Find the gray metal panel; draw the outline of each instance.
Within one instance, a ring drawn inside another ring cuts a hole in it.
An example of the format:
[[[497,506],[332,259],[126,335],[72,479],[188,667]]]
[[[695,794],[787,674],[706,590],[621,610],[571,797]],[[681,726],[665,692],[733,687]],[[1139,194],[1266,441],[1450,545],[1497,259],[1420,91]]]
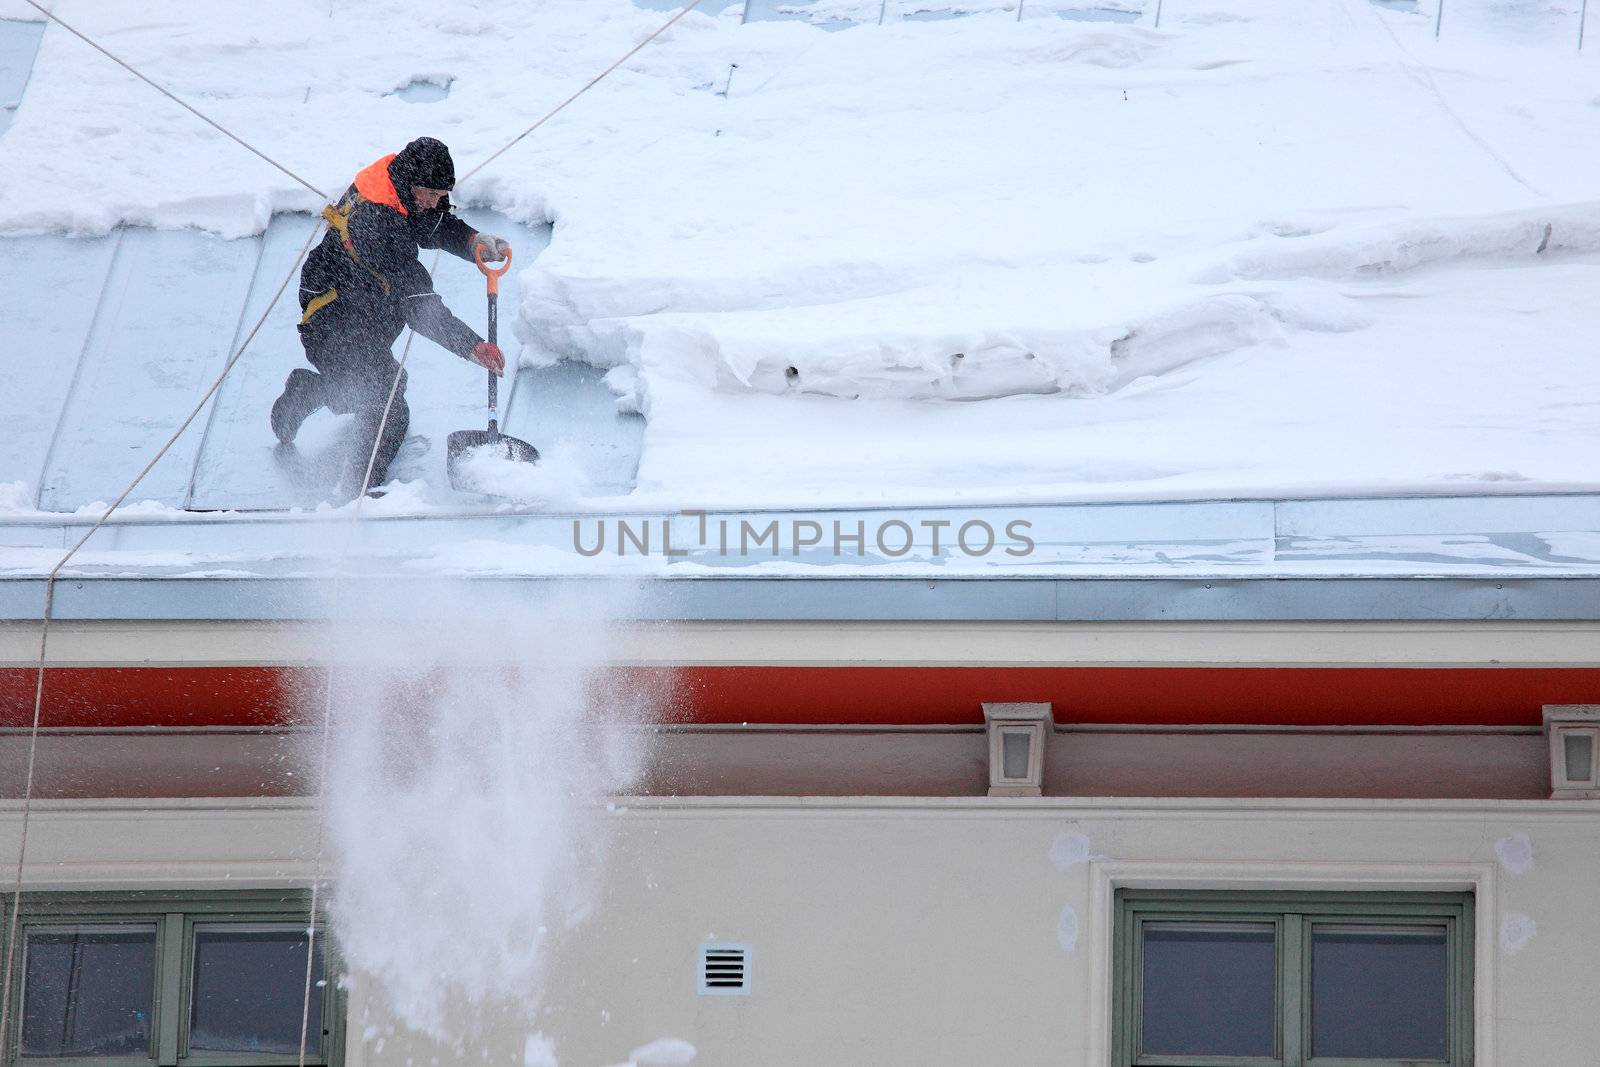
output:
[[[269,576],[287,567],[304,574],[330,572],[340,551],[348,545],[349,568],[391,564],[397,560],[424,558],[441,547],[471,541],[513,549],[535,546],[572,550],[571,520],[558,516],[482,515],[470,518],[455,517],[369,518],[358,522],[347,512],[289,516],[269,512],[240,519],[193,521],[142,518],[110,521],[98,531],[69,569],[71,573],[92,572],[95,567],[109,567],[123,574],[192,573],[223,566],[242,577]],[[65,535],[73,544],[92,526],[92,516],[60,526],[44,523],[0,523],[0,547],[32,542],[42,530]]]
[[[36,498],[43,469],[63,413],[120,236],[100,239],[78,240],[52,236],[0,238],[0,292],[5,294],[5,311],[0,316],[0,364],[5,367],[6,388],[0,399],[0,420],[6,429],[0,435],[0,482],[22,481]]]
[[[292,279],[273,311],[223,385],[205,423],[190,430],[200,439],[186,505],[199,510],[250,509],[288,506],[290,498],[281,481],[281,470],[273,458],[274,437],[267,418],[270,405],[277,395],[290,368],[303,364],[303,354],[295,328],[300,315],[296,279]],[[304,214],[279,214],[272,219],[262,238],[262,251],[237,328],[230,333],[229,353],[236,349],[281,284],[312,228],[322,220]]]
[[[52,617],[58,620],[95,620],[118,619],[163,620],[201,619],[278,621],[316,618],[325,614],[321,583],[188,579],[181,580],[137,579],[61,579],[56,586]],[[0,580],[0,619],[38,619],[42,612],[44,580],[16,581]]]
[[[618,414],[613,393],[603,382],[604,372],[588,365],[563,363],[548,367],[522,369],[516,376],[511,401],[506,405],[504,423],[505,432],[526,439],[552,460],[572,458],[581,465],[588,495],[623,495],[634,489],[646,423],[641,416]]]
[[[1373,499],[1337,499],[1281,501],[1276,504],[1276,530],[1278,537],[1311,538],[1320,537],[1476,534],[1587,531],[1600,530],[1600,496],[1592,494],[1542,495],[1529,494],[1512,497],[1425,497]]]
[[[1058,619],[1120,619],[1178,621],[1305,621],[1522,619],[1527,620],[1600,620],[1600,578],[1574,578],[1497,580],[1430,578],[1250,578],[1231,579],[1059,580]]]
[[[644,582],[627,618],[643,620],[1052,620],[1301,621],[1324,620],[1470,620],[1600,621],[1600,578],[1540,578],[1510,581],[1437,579],[1250,579],[1206,581],[1151,579],[1016,580],[884,578],[808,579],[718,577]],[[330,594],[326,580],[297,580],[72,578],[57,583],[55,617],[64,620],[142,619],[157,620],[201,619],[290,620],[326,618]],[[484,588],[525,601],[570,594],[574,586],[606,587],[635,579],[510,579],[479,579]],[[42,607],[43,580],[0,578],[0,619],[36,620]],[[362,603],[362,580],[352,580],[345,589],[346,604]],[[395,578],[379,579],[391,591]]]
[[[806,10],[814,4],[817,0],[748,0],[744,15],[744,21],[806,21],[826,30],[842,30],[862,23],[856,20],[841,18],[816,17]],[[872,21],[876,21],[875,10]]]
[[[709,15],[719,15],[731,8],[742,8],[746,0],[703,0],[694,10]],[[648,10],[667,12],[675,12],[685,7],[685,0],[634,0],[636,6]]]
[[[193,233],[130,229],[122,236],[41,483],[40,506],[47,510],[72,510],[89,502],[113,500],[176,428],[225,362],[260,250],[260,240],[222,241]],[[191,431],[168,453],[139,487],[134,498],[182,506],[201,434]]]
[[[41,22],[0,19],[0,135],[10,126],[16,106],[20,103],[25,90],[46,24]]]
[[[1339,566],[1346,571],[1389,570],[1402,566],[1418,571],[1470,565],[1485,570],[1524,571],[1542,569],[1558,570],[1591,569],[1600,564],[1600,538],[1593,539],[1593,548],[1575,546],[1558,552],[1539,534],[1507,534],[1491,535],[1455,534],[1451,535],[1324,538],[1283,538],[1278,541],[1274,557],[1280,564],[1314,563]]]
[[[1367,499],[1277,502],[1277,532],[1274,557],[1280,563],[1318,562],[1342,564],[1353,570],[1407,565],[1420,569],[1469,563],[1488,569],[1569,569],[1600,562],[1600,496],[1552,494],[1504,497]]]
[[[1053,4],[1048,0],[1025,0],[1021,18],[1040,17],[1051,15],[1070,21],[1094,23],[1135,23],[1143,16],[1140,12],[1098,7],[1064,7]]]
[[[906,620],[991,619],[1013,621],[1043,620],[1055,617],[1057,593],[1055,583],[1020,579],[966,580],[847,578],[759,578],[725,579],[720,577],[643,583],[635,610],[641,618],[668,620]]]
[[[775,560],[823,565],[838,563],[874,565],[916,562],[940,565],[957,560],[1033,570],[1087,571],[1095,568],[1145,566],[1164,569],[1187,565],[1230,568],[1266,566],[1273,559],[1273,506],[1267,502],[1044,506],[761,512],[683,516],[675,520],[671,539],[674,550],[688,550],[687,562],[719,567],[745,567]],[[775,523],[777,536],[762,543],[761,536]],[[795,550],[801,537],[821,542]],[[585,544],[594,544],[593,532],[584,530]]]

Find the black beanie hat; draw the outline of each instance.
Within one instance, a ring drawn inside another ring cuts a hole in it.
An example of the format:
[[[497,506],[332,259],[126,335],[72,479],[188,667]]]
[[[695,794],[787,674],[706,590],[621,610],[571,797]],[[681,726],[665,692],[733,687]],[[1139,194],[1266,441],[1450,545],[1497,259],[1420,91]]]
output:
[[[448,149],[440,140],[429,137],[421,137],[407,144],[395,157],[388,168],[391,180],[403,196],[408,194],[412,186],[441,190],[451,190],[455,183],[455,168]]]

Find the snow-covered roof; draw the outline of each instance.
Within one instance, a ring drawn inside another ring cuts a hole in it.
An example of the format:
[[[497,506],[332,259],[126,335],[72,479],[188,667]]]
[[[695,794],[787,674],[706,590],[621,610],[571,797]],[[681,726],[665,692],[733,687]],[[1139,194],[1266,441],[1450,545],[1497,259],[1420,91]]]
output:
[[[1027,3],[959,4],[710,3],[462,192],[473,224],[507,235],[519,251],[501,322],[523,345],[505,425],[545,451],[547,463],[500,502],[453,494],[442,482],[444,434],[479,423],[481,376],[424,341],[408,361],[414,441],[395,468],[406,484],[365,510],[355,565],[404,573],[1016,577],[1580,578],[1600,574],[1600,368],[1590,340],[1600,334],[1600,207],[1589,201],[1600,142],[1592,117],[1594,59],[1571,48],[1577,10],[1554,0],[1463,7],[1435,46],[1429,0],[1408,11],[1343,0],[1309,11],[1250,0],[1167,0],[1159,31],[1151,3]],[[0,153],[0,338],[9,384],[0,404],[0,564],[13,577],[45,571],[170,434],[280,283],[311,224],[315,199],[62,34],[0,4],[0,99],[23,94]],[[357,3],[286,9],[265,26],[234,2],[182,10],[183,35],[151,25],[137,2],[63,3],[60,13],[335,192],[356,166],[418,132],[444,132],[466,168],[657,25],[673,5],[564,0],[483,20],[469,4],[437,3],[418,16],[406,56],[367,42],[377,12]],[[286,299],[202,417],[73,565],[81,577],[283,582],[323,572],[346,514],[315,507],[343,422],[320,415],[303,432],[308,468],[275,460],[265,410],[300,353]],[[617,522],[674,531],[688,556],[576,551]],[[682,539],[705,521],[788,531],[778,557]],[[448,260],[435,277],[450,306],[479,323],[483,283],[470,266]],[[928,533],[972,522],[1003,534],[983,556],[934,549]],[[912,547],[896,555],[871,540],[894,521],[912,528]],[[866,530],[866,551],[829,545],[835,523]],[[1031,551],[1007,557],[1004,530],[1026,521]],[[536,40],[540,62],[503,71]]]

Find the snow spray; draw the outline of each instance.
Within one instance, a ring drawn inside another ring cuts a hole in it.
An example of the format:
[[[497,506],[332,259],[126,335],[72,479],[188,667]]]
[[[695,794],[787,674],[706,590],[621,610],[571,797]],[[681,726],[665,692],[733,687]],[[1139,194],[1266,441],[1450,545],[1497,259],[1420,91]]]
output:
[[[536,1008],[555,940],[582,923],[605,853],[604,815],[608,797],[628,789],[642,765],[643,742],[631,725],[645,719],[649,698],[607,678],[608,619],[617,616],[627,595],[541,583],[505,594],[473,582],[367,583],[345,587],[333,634],[329,746],[323,805],[327,890],[334,937],[346,967],[381,1016],[434,1040],[458,1045],[510,1004],[525,1012]]]

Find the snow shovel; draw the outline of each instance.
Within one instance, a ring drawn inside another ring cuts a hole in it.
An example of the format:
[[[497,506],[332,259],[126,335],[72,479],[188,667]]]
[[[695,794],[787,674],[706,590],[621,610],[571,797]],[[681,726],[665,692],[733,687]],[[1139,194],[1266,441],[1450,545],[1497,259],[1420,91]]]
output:
[[[530,444],[517,438],[501,434],[498,427],[497,377],[493,371],[487,371],[488,383],[488,430],[463,430],[450,433],[447,439],[447,470],[452,489],[468,492],[489,492],[463,463],[467,456],[488,455],[514,462],[537,463],[540,453]],[[511,268],[511,254],[508,248],[503,264],[496,270],[485,264],[478,249],[474,249],[474,257],[487,282],[487,341],[497,344],[497,310],[499,279]]]

